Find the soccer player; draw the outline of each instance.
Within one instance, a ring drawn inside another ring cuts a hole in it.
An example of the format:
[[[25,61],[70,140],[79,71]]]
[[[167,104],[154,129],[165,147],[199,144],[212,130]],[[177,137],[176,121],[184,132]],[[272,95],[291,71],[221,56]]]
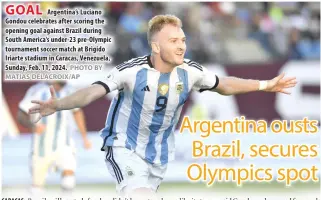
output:
[[[182,29],[181,20],[171,15],[159,15],[150,19],[147,36],[151,49],[151,55],[132,59],[113,68],[104,80],[97,81],[87,88],[78,91],[69,96],[60,99],[56,97],[54,89],[50,88],[52,97],[48,101],[32,100],[36,105],[31,108],[29,113],[40,113],[38,120],[42,117],[50,115],[58,111],[83,107],[112,91],[118,90],[119,94],[113,100],[109,109],[105,127],[101,130],[101,136],[103,140],[102,150],[106,152],[105,157],[108,169],[117,182],[117,191],[131,194],[156,192],[164,176],[168,162],[174,159],[174,136],[173,132],[183,106],[192,90],[201,92],[206,91],[218,92],[223,95],[231,95],[257,91],[289,93],[286,88],[294,87],[296,83],[296,78],[284,78],[284,73],[268,81],[248,80],[231,77],[219,77],[196,62],[184,58],[186,47],[186,38]]]
[[[27,92],[25,96],[19,105],[19,110],[17,116],[19,122],[26,127],[31,129],[33,133],[31,162],[32,182],[31,193],[36,194],[42,191],[48,171],[52,166],[55,169],[60,169],[62,172],[61,188],[65,191],[71,191],[75,186],[75,180],[74,173],[76,165],[75,150],[74,143],[71,137],[71,132],[69,127],[70,123],[68,120],[68,115],[70,115],[70,111],[58,112],[52,115],[42,119],[39,123],[35,124],[31,122],[30,118],[27,113],[32,105],[31,100],[35,98],[45,100],[50,97],[50,92],[48,91],[49,83],[41,83],[41,82],[32,86]],[[91,147],[91,143],[87,138],[87,133],[84,115],[82,109],[72,109],[73,116],[80,132],[82,136],[85,148],[88,149]],[[52,87],[57,91],[57,97],[63,97],[71,93],[71,88],[64,83],[66,82],[59,82],[57,81],[52,83]]]

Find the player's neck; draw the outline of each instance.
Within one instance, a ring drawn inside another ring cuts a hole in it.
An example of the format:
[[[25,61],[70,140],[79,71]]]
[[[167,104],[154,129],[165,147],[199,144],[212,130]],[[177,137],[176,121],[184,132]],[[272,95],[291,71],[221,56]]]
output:
[[[169,73],[173,71],[174,67],[167,63],[163,61],[163,60],[156,56],[151,55],[150,58],[151,63],[154,68],[158,71],[162,73]]]

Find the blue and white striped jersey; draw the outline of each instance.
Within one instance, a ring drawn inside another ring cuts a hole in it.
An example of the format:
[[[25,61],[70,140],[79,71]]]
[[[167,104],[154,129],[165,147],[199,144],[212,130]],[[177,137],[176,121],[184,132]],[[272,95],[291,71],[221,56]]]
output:
[[[119,146],[134,150],[137,154],[148,162],[154,164],[165,164],[174,159],[174,129],[179,119],[182,108],[189,95],[192,90],[202,91],[214,88],[218,85],[218,79],[216,75],[197,63],[186,59],[182,65],[175,67],[173,71],[169,73],[161,73],[154,68],[150,60],[150,56],[145,56],[130,60],[113,68],[106,78],[95,83],[101,84],[106,88],[108,87],[110,91],[119,90],[118,95],[113,100],[109,109],[105,127],[101,131],[101,136],[104,140],[102,150],[105,150],[107,146]]]
[[[45,124],[45,131],[41,134],[33,134],[32,144],[32,148],[33,156],[44,157],[49,156],[60,148],[67,146],[73,146],[74,144],[70,134],[68,120],[70,116],[70,111],[60,111],[46,117],[43,117],[39,123]],[[35,104],[31,104],[31,100],[35,100],[39,99],[43,101],[48,100],[51,96],[49,86],[46,82],[42,83],[38,83],[30,87],[27,92],[23,99],[19,104],[19,109],[28,114],[28,110]],[[71,87],[66,85],[60,91],[56,91],[57,98],[60,98],[69,95],[72,91]],[[76,111],[77,109],[73,110]]]

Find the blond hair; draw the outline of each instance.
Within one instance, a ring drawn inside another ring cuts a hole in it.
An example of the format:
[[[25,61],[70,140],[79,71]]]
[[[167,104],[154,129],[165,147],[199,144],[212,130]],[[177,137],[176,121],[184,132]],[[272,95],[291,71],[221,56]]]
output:
[[[182,27],[182,23],[180,19],[177,17],[173,15],[157,15],[150,20],[148,24],[148,30],[147,35],[148,43],[151,44],[151,39],[154,34],[160,31],[164,26],[168,24],[180,27],[180,28]]]

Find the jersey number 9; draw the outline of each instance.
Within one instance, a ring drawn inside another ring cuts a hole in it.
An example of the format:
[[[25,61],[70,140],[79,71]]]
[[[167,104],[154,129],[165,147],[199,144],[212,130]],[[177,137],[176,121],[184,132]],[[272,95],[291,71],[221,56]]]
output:
[[[159,112],[165,109],[167,105],[167,101],[168,101],[167,97],[163,96],[159,96],[157,99],[156,104],[159,108],[155,111],[158,112]]]

